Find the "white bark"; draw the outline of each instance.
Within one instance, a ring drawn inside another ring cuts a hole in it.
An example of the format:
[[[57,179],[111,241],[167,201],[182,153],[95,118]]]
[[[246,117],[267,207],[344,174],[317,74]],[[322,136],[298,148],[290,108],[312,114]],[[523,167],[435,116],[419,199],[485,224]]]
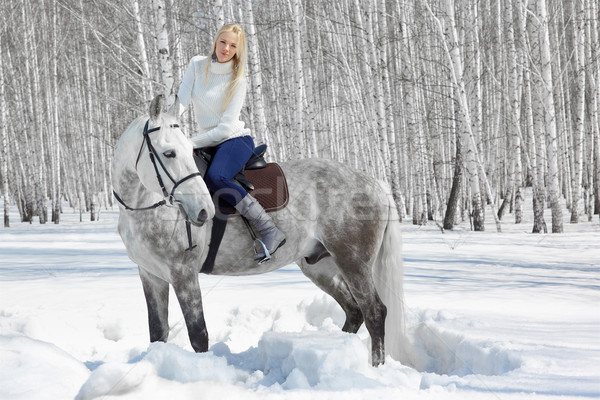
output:
[[[23,43],[26,55],[25,60],[25,70],[29,77],[28,98],[29,108],[33,129],[34,147],[27,150],[33,151],[35,155],[35,161],[36,167],[33,172],[35,185],[35,208],[38,216],[40,224],[45,224],[47,219],[46,200],[47,193],[45,176],[43,173],[43,166],[45,166],[45,150],[42,124],[38,121],[41,117],[39,98],[36,94],[41,92],[39,77],[39,69],[37,66],[37,54],[36,43],[33,39],[34,37],[32,22],[28,17],[30,13],[28,2],[23,2],[22,14],[23,20],[22,30],[23,34]]]
[[[164,0],[152,0],[152,3],[155,14],[156,21],[156,25],[155,29],[158,55],[160,61],[161,77],[163,88],[163,92],[167,100],[167,104],[172,104],[174,95],[174,82],[172,60],[170,50],[169,39],[167,29],[167,23]]]
[[[223,0],[215,0],[214,3],[214,11],[216,15],[216,21],[217,31],[222,26],[225,24],[225,12],[223,2]]]
[[[592,142],[595,143],[593,156],[597,161],[595,171],[592,163],[592,180],[595,184],[597,194],[595,199],[596,205],[596,210],[600,209],[600,128],[600,65],[597,65],[596,69],[591,71],[590,77],[591,99],[591,107],[590,114],[591,128],[593,137]],[[588,38],[587,42],[588,50],[588,60],[597,60],[600,55],[599,25],[597,16],[600,8],[595,0],[589,0],[588,5],[588,19],[590,22],[588,28]]]
[[[304,88],[305,112],[305,119],[306,123],[304,128],[308,139],[307,154],[308,157],[320,157],[319,148],[315,130],[315,98],[313,92],[313,81],[314,83],[313,69],[314,63],[312,59],[311,49],[309,47],[308,40],[309,34],[306,28],[308,17],[307,19],[306,15],[302,18],[300,27],[301,31],[303,56],[303,66],[305,87]]]
[[[540,55],[541,91],[540,99],[543,103],[543,119],[546,136],[548,171],[548,185],[549,199],[552,211],[552,233],[563,233],[562,209],[559,200],[560,195],[559,182],[558,155],[558,140],[557,133],[555,104],[553,94],[552,63],[552,54],[550,46],[550,40],[548,28],[549,20],[546,5],[546,0],[535,0],[536,9],[535,12],[537,19],[538,26]]]
[[[8,149],[8,142],[6,124],[7,119],[6,112],[6,105],[4,89],[4,74],[3,57],[0,57],[0,151],[0,174],[2,179],[1,184],[1,193],[3,197],[3,203],[4,227],[7,228],[10,226],[9,215],[10,204],[9,199],[8,172],[8,160],[9,156]],[[2,39],[2,35],[0,35],[0,48],[3,48]]]
[[[252,0],[244,0],[246,19],[246,25],[245,23],[248,45],[248,64],[251,74],[250,79],[250,90],[252,95],[249,99],[252,103],[252,107],[255,126],[254,136],[263,142],[269,145],[270,143],[267,126],[262,87],[262,72],[259,54],[258,39],[254,17],[254,13],[252,4]]]
[[[400,203],[401,192],[400,188],[399,167],[398,153],[396,139],[396,128],[394,118],[394,101],[392,97],[389,68],[388,45],[391,41],[388,34],[388,28],[387,19],[388,13],[386,9],[386,0],[379,0],[379,14],[380,40],[382,50],[379,54],[380,59],[379,63],[381,70],[381,74],[383,89],[383,100],[384,110],[387,120],[387,137],[389,153],[389,165],[391,189],[396,204]]]
[[[372,97],[375,111],[376,129],[376,133],[378,140],[380,153],[385,163],[385,177],[386,181],[390,182],[390,168],[387,162],[390,158],[390,151],[388,141],[387,128],[388,130],[384,101],[383,88],[378,57],[378,53],[385,52],[385,47],[377,43],[375,32],[377,25],[377,14],[376,3],[367,2],[365,15],[366,19],[367,40],[369,45],[368,51],[370,55],[370,74],[373,78],[373,88]]]
[[[520,223],[522,220],[522,210],[521,206],[522,198],[521,192],[522,180],[521,145],[521,99],[522,89],[520,86],[520,81],[521,71],[519,66],[523,63],[517,51],[515,40],[515,19],[513,13],[514,6],[512,1],[506,0],[504,11],[506,27],[506,40],[508,49],[507,53],[508,71],[508,95],[510,104],[509,123],[509,131],[511,147],[508,155],[511,172],[509,179],[509,187],[510,195],[514,198],[515,210],[515,223]]]
[[[97,201],[96,158],[95,154],[96,140],[95,135],[97,134],[94,129],[93,121],[95,120],[93,116],[93,99],[92,101],[93,86],[92,82],[93,78],[90,62],[89,44],[87,38],[87,29],[85,17],[83,17],[82,25],[82,30],[84,53],[84,64],[83,64],[85,80],[86,124],[84,132],[84,140],[88,145],[88,150],[90,178],[89,191],[86,193],[89,195],[90,215],[90,221],[97,221]],[[83,0],[80,0],[80,5],[82,16],[84,16],[84,9]]]
[[[306,153],[305,144],[305,135],[303,119],[304,119],[304,88],[305,84],[304,79],[304,74],[302,62],[302,32],[301,28],[304,15],[301,5],[301,0],[291,0],[293,3],[293,33],[294,55],[294,63],[295,81],[294,90],[295,102],[294,123],[295,129],[294,133],[296,158],[302,159]]]
[[[584,136],[585,106],[585,84],[586,80],[585,45],[585,40],[586,34],[585,29],[586,13],[584,0],[575,0],[574,9],[575,14],[574,29],[575,48],[574,54],[577,78],[576,79],[576,108],[574,117],[575,127],[573,138],[574,168],[574,174],[572,182],[571,216],[570,223],[579,223],[580,207],[580,202],[582,194],[583,160]]]
[[[54,123],[51,141],[54,161],[52,166],[53,182],[52,194],[53,202],[52,221],[56,224],[60,223],[62,177],[61,176],[61,150],[59,116],[59,103],[58,84],[59,78],[58,74],[59,50],[57,32],[58,34],[58,13],[57,0],[53,0],[52,41],[53,48],[52,51],[53,56],[52,65],[52,95],[53,101],[52,110]]]
[[[144,96],[144,100],[148,102],[152,99],[153,95],[152,90],[151,78],[144,35],[144,31],[141,19],[138,0],[133,0],[133,12],[136,25],[137,39],[137,45],[139,56],[139,63],[142,76],[142,84]]]

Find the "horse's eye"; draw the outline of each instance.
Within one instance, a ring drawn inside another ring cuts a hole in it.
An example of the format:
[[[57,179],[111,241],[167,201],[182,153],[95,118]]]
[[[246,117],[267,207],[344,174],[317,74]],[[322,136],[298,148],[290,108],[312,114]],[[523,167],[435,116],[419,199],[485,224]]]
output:
[[[167,158],[175,158],[176,156],[176,152],[173,150],[169,150],[167,151],[166,151],[162,154]]]

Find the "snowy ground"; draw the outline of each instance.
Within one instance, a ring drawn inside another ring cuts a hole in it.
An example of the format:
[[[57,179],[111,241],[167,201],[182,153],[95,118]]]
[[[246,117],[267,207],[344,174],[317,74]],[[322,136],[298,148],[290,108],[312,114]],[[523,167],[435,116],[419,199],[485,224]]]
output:
[[[576,225],[565,224],[566,234],[532,235],[530,220],[517,227],[508,216],[499,235],[491,224],[484,234],[463,229],[443,234],[434,225],[418,228],[404,222],[404,236],[406,321],[415,364],[412,368],[390,359],[378,369],[368,365],[367,333],[363,326],[358,335],[342,334],[343,314],[340,308],[304,277],[295,265],[263,276],[228,278],[200,275],[212,351],[205,354],[192,353],[178,303],[171,296],[170,317],[171,332],[168,344],[149,344],[145,304],[136,266],[128,259],[116,230],[117,212],[106,211],[99,222],[80,223],[78,214],[65,213],[60,225],[21,224],[13,214],[11,229],[0,229],[0,399],[215,399],[338,399],[580,399],[600,397],[600,226],[597,220]]]

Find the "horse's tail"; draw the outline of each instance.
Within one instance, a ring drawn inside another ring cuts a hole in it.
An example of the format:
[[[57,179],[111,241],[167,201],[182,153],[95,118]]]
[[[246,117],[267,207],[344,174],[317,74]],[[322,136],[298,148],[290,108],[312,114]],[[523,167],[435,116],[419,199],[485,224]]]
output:
[[[382,243],[377,256],[373,271],[373,277],[379,296],[387,308],[387,313],[385,327],[385,345],[386,353],[396,360],[400,361],[405,358],[406,349],[404,349],[405,341],[404,305],[403,286],[403,267],[401,245],[401,226],[397,209],[389,187],[385,182],[379,182],[388,197],[389,210],[387,223]]]

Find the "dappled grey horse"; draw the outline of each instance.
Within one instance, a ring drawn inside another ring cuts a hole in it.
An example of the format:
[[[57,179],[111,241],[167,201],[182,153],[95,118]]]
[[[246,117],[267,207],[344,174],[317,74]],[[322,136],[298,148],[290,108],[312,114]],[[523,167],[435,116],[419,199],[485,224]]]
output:
[[[349,169],[340,163],[319,159],[309,159],[282,163],[281,167],[286,174],[290,196],[288,206],[271,214],[277,225],[287,236],[287,244],[279,249],[268,262],[258,265],[252,258],[253,242],[240,216],[230,217],[212,274],[219,275],[245,275],[266,273],[296,262],[306,276],[339,303],[346,315],[343,331],[355,333],[364,322],[371,338],[371,359],[374,366],[383,363],[386,353],[400,360],[403,339],[402,272],[400,229],[397,212],[386,185]],[[132,122],[117,143],[112,164],[113,187],[120,204],[118,230],[126,247],[128,255],[138,266],[147,305],[151,341],[166,341],[169,333],[168,318],[169,283],[173,287],[183,313],[192,347],[197,352],[208,351],[208,340],[198,276],[207,254],[215,207],[205,183],[197,173],[191,145],[179,128],[175,115],[161,112],[165,102],[161,95],[152,101],[149,114]],[[196,247],[188,251],[191,237]]]

